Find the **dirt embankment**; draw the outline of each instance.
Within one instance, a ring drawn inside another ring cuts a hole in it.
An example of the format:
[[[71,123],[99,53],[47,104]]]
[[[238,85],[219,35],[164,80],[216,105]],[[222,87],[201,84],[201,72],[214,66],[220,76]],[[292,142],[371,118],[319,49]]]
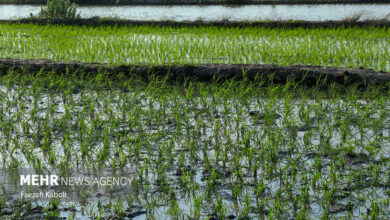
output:
[[[254,22],[248,21],[204,21],[200,20],[194,21],[148,21],[126,20],[106,19],[102,19],[98,17],[93,18],[83,19],[38,19],[30,18],[14,20],[0,20],[0,23],[17,24],[39,24],[44,25],[51,24],[66,25],[89,26],[96,26],[111,25],[124,26],[128,25],[139,26],[145,25],[158,26],[185,27],[202,26],[232,27],[267,27],[278,28],[276,27],[285,28],[309,28],[322,27],[326,28],[339,27],[364,27],[368,26],[383,27],[390,27],[390,21],[386,20],[358,21],[252,21]]]
[[[71,2],[74,2],[80,5],[210,5],[233,4],[297,4],[362,4],[385,3],[389,3],[389,0],[71,0]],[[47,0],[0,0],[0,4],[24,4],[37,5],[46,4]]]
[[[308,85],[316,84],[319,78],[322,79],[326,78],[328,83],[334,82],[344,84],[350,84],[357,83],[361,85],[366,85],[370,83],[390,83],[390,73],[384,72],[378,72],[368,69],[338,68],[315,66],[281,66],[266,64],[211,64],[189,65],[121,65],[116,66],[94,63],[62,62],[55,62],[47,60],[28,60],[0,59],[0,75],[8,73],[9,69],[13,69],[17,71],[27,71],[30,73],[35,73],[41,71],[53,71],[59,74],[73,73],[76,71],[80,71],[91,74],[101,71],[105,71],[115,74],[119,73],[130,74],[135,74],[141,76],[147,76],[151,74],[164,75],[169,74],[171,80],[180,79],[195,79],[203,81],[213,80],[215,78],[222,79],[241,79],[245,73],[248,79],[253,80],[260,77],[264,79],[271,79],[277,83],[283,83],[292,78],[296,81],[301,81]]]
[[[80,5],[210,5],[233,4],[362,4],[385,3],[389,3],[389,0],[71,0],[71,2],[74,2]],[[34,5],[46,4],[46,0],[0,0],[0,4],[30,4]]]

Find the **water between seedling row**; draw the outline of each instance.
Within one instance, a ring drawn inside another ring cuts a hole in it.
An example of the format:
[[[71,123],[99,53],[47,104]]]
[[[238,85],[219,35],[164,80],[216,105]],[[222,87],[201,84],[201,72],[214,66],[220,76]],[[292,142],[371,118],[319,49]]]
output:
[[[0,145],[5,153],[0,154],[1,167],[11,163],[11,158],[17,161],[20,167],[31,164],[24,148],[31,149],[35,158],[39,158],[43,167],[51,167],[49,160],[42,149],[40,140],[45,141],[39,132],[40,126],[47,120],[50,127],[52,144],[50,148],[55,148],[55,158],[67,158],[63,140],[69,138],[72,152],[67,160],[69,167],[76,167],[76,161],[82,158],[80,149],[82,144],[79,139],[81,130],[77,122],[86,117],[87,128],[91,127],[92,134],[98,132],[97,138],[103,136],[104,131],[99,129],[101,123],[101,127],[123,135],[120,140],[133,140],[127,138],[142,137],[140,131],[130,126],[129,122],[123,121],[118,124],[111,124],[107,109],[119,118],[121,114],[120,109],[127,105],[136,107],[130,111],[132,115],[141,110],[145,112],[136,117],[136,124],[143,127],[148,134],[157,135],[150,141],[145,141],[145,147],[140,148],[138,157],[134,153],[133,144],[123,142],[123,146],[114,136],[109,136],[110,147],[121,146],[122,152],[130,158],[141,158],[136,160],[137,166],[145,165],[145,158],[159,159],[159,153],[149,154],[148,148],[155,152],[173,136],[179,140],[184,140],[186,136],[196,134],[196,128],[203,126],[195,143],[196,149],[204,149],[211,158],[215,158],[214,137],[220,137],[221,146],[226,146],[226,157],[237,158],[232,155],[242,151],[247,147],[235,144],[240,142],[236,141],[238,128],[242,129],[242,135],[249,130],[254,133],[249,136],[255,152],[260,153],[262,148],[274,149],[279,166],[287,166],[291,158],[297,158],[297,176],[309,175],[317,159],[321,161],[323,181],[329,181],[326,177],[330,172],[331,162],[335,157],[328,154],[317,154],[318,149],[327,152],[346,151],[342,134],[342,123],[347,122],[347,142],[354,146],[355,156],[344,155],[346,167],[339,171],[337,176],[368,169],[373,164],[388,160],[390,154],[389,150],[390,120],[387,113],[390,109],[390,103],[386,101],[381,104],[374,101],[356,100],[352,103],[347,100],[305,100],[302,106],[302,100],[294,100],[291,110],[286,111],[284,99],[275,99],[273,104],[267,105],[274,100],[260,99],[248,99],[248,109],[236,99],[229,99],[226,106],[233,106],[225,109],[217,99],[205,99],[206,103],[220,103],[210,105],[209,109],[204,108],[200,98],[194,98],[183,115],[187,119],[178,119],[174,117],[166,122],[151,118],[148,123],[149,112],[156,112],[161,108],[166,108],[162,114],[173,115],[173,109],[180,99],[171,98],[167,106],[157,99],[128,91],[117,90],[101,92],[73,89],[68,98],[61,94],[51,93],[34,89],[35,87],[10,87],[0,84],[0,108],[4,121],[1,125],[5,127],[12,123],[15,129],[10,129],[9,138],[4,131],[0,129]],[[198,192],[204,192],[207,186],[210,173],[204,172],[204,154],[194,151],[197,159],[190,159],[191,150],[187,147],[189,143],[180,141],[172,148],[176,155],[183,154],[191,166],[186,166],[186,172],[192,173],[191,182],[195,182],[199,188]],[[232,195],[232,187],[228,181],[233,181],[234,176],[229,169],[233,168],[233,160],[231,159],[226,170],[221,164],[215,168],[223,178],[216,189],[229,209],[229,213],[238,216],[238,209]],[[358,194],[364,189],[372,193],[372,198],[378,201],[385,198],[386,186],[379,185],[375,188],[364,185],[357,185],[353,185],[343,191],[337,205],[344,207]],[[190,213],[194,205],[184,192],[180,182],[182,174],[178,173],[176,165],[166,171],[172,185],[176,190],[178,205],[184,213]],[[310,196],[311,218],[322,216],[321,191],[309,190]],[[276,175],[266,179],[267,193],[265,198],[270,198],[281,189],[280,176]],[[91,161],[98,161],[97,157],[104,145],[104,140],[87,136],[95,141],[89,146]],[[65,206],[60,206],[61,216],[67,218],[72,215],[79,219],[89,219],[77,204],[75,210],[71,211]],[[156,181],[156,174],[149,171],[145,178],[151,185],[150,196],[164,196]],[[271,148],[267,141],[274,137],[265,132],[271,129],[278,131],[283,140],[277,148]],[[170,218],[165,214],[169,206],[165,203],[159,203],[155,213],[163,219]],[[370,203],[357,203],[352,214],[358,216],[370,207]],[[257,185],[249,184],[242,187],[244,192],[251,192],[250,203],[256,206],[254,190]],[[96,209],[97,203],[102,198],[93,193],[87,209]],[[304,184],[299,178],[291,190],[298,195]],[[296,125],[296,130],[286,126],[283,118],[287,117],[285,111]],[[206,219],[213,210],[209,204],[202,209],[201,217]],[[336,218],[346,214],[346,208],[332,208]],[[361,123],[363,118],[367,121],[378,119],[382,117],[383,125]],[[252,184],[255,180],[247,172],[243,177],[245,182]],[[15,121],[24,103],[32,103],[25,107],[20,121]],[[125,166],[129,169],[134,169],[133,159],[129,159]],[[264,114],[270,106],[274,116],[268,118]],[[25,121],[32,123],[29,133],[25,131]],[[19,140],[27,145],[4,142],[8,140]],[[144,207],[136,205],[132,209],[144,212]],[[93,105],[92,110],[86,110],[89,99]],[[259,166],[259,173],[266,173],[265,167]],[[240,163],[250,167],[243,156]],[[57,121],[62,119],[65,127],[61,128]],[[225,128],[217,129],[218,125],[228,124]],[[239,113],[243,119],[234,122]],[[135,217],[142,219],[146,217],[144,213]],[[201,117],[211,124],[203,124]],[[384,171],[378,171],[384,180]],[[309,113],[303,113],[302,109],[309,109]],[[178,120],[183,120],[183,125],[178,125]],[[139,195],[149,195],[140,191]],[[371,181],[368,176],[364,181]],[[251,218],[256,218],[253,211]],[[36,90],[37,97],[32,96]],[[365,149],[371,149],[371,154]],[[172,161],[178,165],[178,160]],[[69,110],[68,105],[74,106]],[[228,145],[231,140],[234,144]],[[159,136],[161,130],[164,134]]]
[[[214,6],[79,6],[79,12],[82,18],[88,18],[96,16],[105,17],[113,17],[122,19],[155,21],[164,20],[185,21],[206,20],[204,21],[219,20],[243,21],[246,20],[252,21],[261,20],[299,20],[312,21],[341,20],[353,17],[361,14],[360,20],[369,19],[382,19],[390,14],[390,4],[356,4],[352,5],[344,4],[323,4],[319,5],[263,5],[231,6],[222,5]],[[37,16],[40,10],[40,6],[26,5],[0,5],[0,19],[13,19],[30,17],[30,13]]]

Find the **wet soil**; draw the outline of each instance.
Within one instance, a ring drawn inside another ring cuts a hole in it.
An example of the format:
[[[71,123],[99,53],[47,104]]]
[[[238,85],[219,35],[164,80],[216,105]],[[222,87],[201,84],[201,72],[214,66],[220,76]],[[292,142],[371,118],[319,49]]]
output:
[[[291,28],[307,28],[322,27],[326,28],[349,27],[364,27],[368,26],[377,27],[390,27],[390,21],[383,19],[376,20],[358,21],[347,20],[341,21],[264,21],[229,21],[225,20],[219,21],[205,21],[201,20],[193,21],[173,21],[169,20],[163,21],[142,21],[134,20],[112,19],[103,19],[99,17],[91,17],[93,18],[69,19],[48,19],[26,18],[14,20],[0,20],[0,23],[21,24],[30,24],[28,23],[45,25],[50,24],[72,25],[85,26],[96,26],[109,25],[124,26],[128,25],[139,26],[145,25],[160,26],[183,27],[204,26],[231,27],[250,27]]]
[[[377,72],[370,69],[340,68],[316,66],[305,66],[301,65],[293,66],[280,66],[269,64],[184,64],[149,65],[137,65],[133,64],[127,65],[113,65],[94,63],[64,62],[56,62],[48,60],[28,60],[6,59],[0,59],[0,75],[7,74],[10,68],[19,71],[27,71],[30,73],[36,73],[40,71],[49,72],[53,71],[58,74],[64,74],[77,72],[77,71],[90,74],[101,72],[107,72],[113,74],[122,73],[126,75],[132,74],[147,77],[153,74],[166,76],[168,74],[170,80],[194,79],[202,81],[209,81],[215,79],[223,80],[230,79],[241,79],[245,76],[250,80],[262,79],[271,80],[276,83],[284,83],[290,80],[298,81],[307,85],[316,85],[319,79],[326,79],[325,83],[355,84],[366,85],[372,83],[377,83],[382,84],[390,82],[390,73],[384,72]]]
[[[369,4],[378,3],[388,3],[388,0],[298,0],[300,1],[294,0],[98,0],[100,1],[94,0],[72,0],[72,2],[75,2],[80,5],[212,5],[233,4],[237,5],[250,4],[360,4],[365,3]],[[0,0],[0,4],[30,4],[35,5],[46,4],[46,0]]]

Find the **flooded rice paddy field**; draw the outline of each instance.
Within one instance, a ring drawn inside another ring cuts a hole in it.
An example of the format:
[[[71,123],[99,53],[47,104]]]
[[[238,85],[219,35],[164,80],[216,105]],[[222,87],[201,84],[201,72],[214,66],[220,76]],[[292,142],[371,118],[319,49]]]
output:
[[[299,20],[312,21],[341,20],[358,14],[362,15],[360,19],[381,19],[389,15],[390,11],[390,4],[331,4],[309,5],[279,5],[260,5],[228,6],[224,5],[212,6],[120,6],[80,6],[78,10],[82,18],[90,18],[95,16],[106,17],[113,17],[123,19],[153,21],[169,20],[178,21],[193,21],[201,19],[207,21],[225,20],[236,21],[280,20]],[[0,5],[0,19],[10,19],[29,18],[30,14],[37,15],[40,10],[40,6],[35,5]]]
[[[117,64],[154,64],[187,63],[193,64],[212,63],[262,64],[293,65],[299,64],[338,67],[360,67],[373,69],[377,71],[390,71],[390,48],[389,41],[390,33],[387,27],[313,28],[280,28],[258,27],[206,27],[202,26],[196,27],[125,26],[120,27],[112,26],[100,26],[96,27],[63,25],[7,24],[0,24],[0,57],[5,58],[28,59],[47,59],[57,61],[68,61],[108,63]]]
[[[7,200],[3,194],[0,212],[6,216],[47,216],[77,217],[87,219],[94,217],[113,218],[150,217],[160,219],[172,218],[220,219],[319,218],[324,217],[389,218],[390,173],[388,169],[390,162],[390,91],[388,86],[369,86],[364,90],[354,86],[344,87],[333,84],[308,88],[293,82],[284,85],[266,84],[262,81],[193,82],[171,82],[152,76],[146,81],[138,77],[113,76],[103,73],[93,76],[82,75],[59,76],[54,73],[36,76],[11,72],[0,78],[0,166],[4,168],[47,168],[59,170],[69,168],[111,168],[136,170],[137,193],[119,201],[100,201],[96,198],[83,205],[51,202],[41,204]]]

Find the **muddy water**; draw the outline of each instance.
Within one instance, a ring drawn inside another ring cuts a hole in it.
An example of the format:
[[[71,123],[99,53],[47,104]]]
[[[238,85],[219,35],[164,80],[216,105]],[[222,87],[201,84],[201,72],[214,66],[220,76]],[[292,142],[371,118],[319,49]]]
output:
[[[80,6],[79,10],[81,17],[88,18],[96,16],[105,17],[114,17],[122,19],[157,21],[162,20],[189,21],[194,21],[200,19],[208,21],[215,20],[221,20],[242,21],[247,20],[251,21],[262,20],[300,20],[311,21],[340,20],[361,13],[361,19],[383,18],[390,13],[390,4],[350,5],[324,4],[322,5],[261,5],[239,6],[150,6]],[[31,12],[35,16],[40,10],[40,6],[22,5],[0,5],[0,19],[13,19],[29,17]]]

